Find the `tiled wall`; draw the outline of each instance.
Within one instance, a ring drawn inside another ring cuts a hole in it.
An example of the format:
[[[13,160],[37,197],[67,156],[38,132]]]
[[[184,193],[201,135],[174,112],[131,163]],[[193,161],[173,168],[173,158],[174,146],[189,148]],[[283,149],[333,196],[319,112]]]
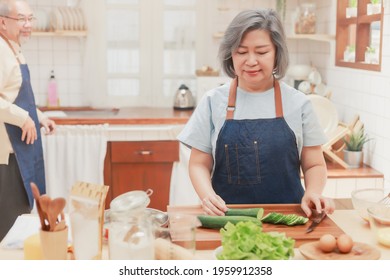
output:
[[[358,114],[365,127],[366,131],[373,140],[366,144],[364,150],[365,156],[364,161],[371,166],[384,174],[385,180],[384,184],[385,188],[390,190],[390,0],[384,0],[385,8],[385,13],[383,27],[382,62],[382,68],[381,72],[360,70],[334,66],[334,58],[335,42],[325,43],[312,43],[303,50],[309,49],[310,59],[318,68],[328,86],[332,91],[332,95],[331,99],[337,107],[340,120],[348,123],[354,115]],[[330,33],[335,34],[336,18],[335,20],[337,0],[325,1],[316,0],[317,6],[320,10],[319,15],[326,10],[323,25],[330,27]]]
[[[46,104],[47,88],[51,70],[54,70],[57,81],[61,106],[72,106],[87,105],[87,100],[84,100],[82,93],[83,58],[84,48],[84,38],[74,37],[61,37],[57,36],[51,37],[43,37],[33,36],[29,42],[22,46],[30,69],[33,89],[35,93],[38,105],[43,106]],[[64,6],[67,4],[67,0],[30,0],[29,2],[33,10],[44,10],[48,13],[52,12],[53,7]]]
[[[367,133],[374,139],[366,144],[365,151],[365,162],[383,173],[385,178],[385,188],[390,189],[390,86],[390,6],[389,8],[390,1],[385,0],[385,14],[383,26],[382,63],[382,68],[381,72],[355,70],[351,70],[346,68],[332,67],[327,70],[329,81],[334,93],[333,101],[336,103],[342,118],[346,121],[350,120],[354,114],[358,113],[365,126]]]

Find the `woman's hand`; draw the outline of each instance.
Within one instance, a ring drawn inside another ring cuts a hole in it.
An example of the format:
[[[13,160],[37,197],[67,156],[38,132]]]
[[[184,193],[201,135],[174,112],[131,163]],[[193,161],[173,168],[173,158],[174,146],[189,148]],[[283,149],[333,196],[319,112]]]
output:
[[[326,212],[326,214],[331,214],[334,212],[335,206],[333,199],[325,197],[319,194],[310,192],[306,192],[301,201],[301,207],[308,217],[310,217],[312,213],[312,209],[316,209],[316,210],[319,214],[322,210]]]
[[[223,216],[228,209],[224,201],[221,197],[216,194],[212,194],[212,195],[207,196],[202,199],[202,207],[206,214],[211,215]]]
[[[217,215],[221,216],[226,214],[225,213],[228,209],[226,206],[225,201],[218,195],[214,191],[211,182],[211,172],[213,165],[213,159],[212,155],[201,151],[196,149],[197,148],[192,148],[190,157],[189,166],[189,174],[193,185],[198,195],[201,200],[201,204],[203,209],[206,214],[211,215]]]

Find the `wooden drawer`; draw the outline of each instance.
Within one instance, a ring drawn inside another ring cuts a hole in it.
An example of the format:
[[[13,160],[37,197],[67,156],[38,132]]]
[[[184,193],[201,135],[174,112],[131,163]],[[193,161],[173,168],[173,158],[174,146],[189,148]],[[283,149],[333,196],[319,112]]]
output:
[[[135,141],[133,142],[111,142],[111,162],[116,163],[153,162],[173,162],[179,160],[179,141]]]

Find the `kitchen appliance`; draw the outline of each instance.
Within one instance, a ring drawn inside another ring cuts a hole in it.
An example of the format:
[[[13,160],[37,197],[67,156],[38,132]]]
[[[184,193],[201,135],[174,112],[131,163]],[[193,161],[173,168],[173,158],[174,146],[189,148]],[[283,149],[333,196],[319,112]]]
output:
[[[177,91],[175,95],[174,102],[174,109],[183,110],[193,109],[195,105],[194,98],[192,93],[186,85],[182,84]]]

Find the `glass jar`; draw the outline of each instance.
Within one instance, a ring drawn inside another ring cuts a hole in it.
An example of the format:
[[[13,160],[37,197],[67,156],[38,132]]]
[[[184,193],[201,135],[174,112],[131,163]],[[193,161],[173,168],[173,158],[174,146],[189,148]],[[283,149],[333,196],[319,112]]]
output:
[[[316,15],[315,11],[316,7],[314,3],[304,3],[300,5],[298,14],[296,19],[295,26],[295,33],[298,34],[314,34],[316,31]]]
[[[151,222],[145,210],[150,202],[148,193],[143,191],[131,191],[115,198],[111,203],[109,215],[110,219],[108,236],[109,254],[109,259],[114,260],[127,260],[131,259],[144,260],[152,260],[155,258],[154,251],[154,236]]]

